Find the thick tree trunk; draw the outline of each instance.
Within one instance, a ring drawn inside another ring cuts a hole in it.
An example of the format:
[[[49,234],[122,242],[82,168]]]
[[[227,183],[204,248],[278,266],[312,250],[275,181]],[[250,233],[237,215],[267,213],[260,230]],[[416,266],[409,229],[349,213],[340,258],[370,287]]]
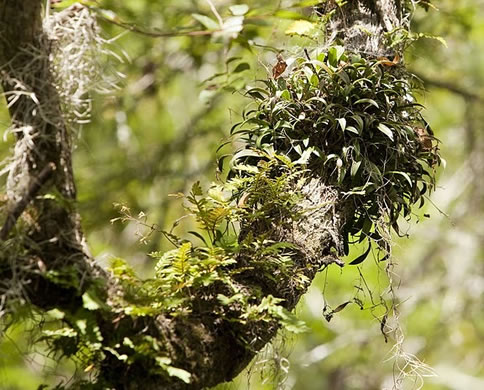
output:
[[[40,1],[1,0],[0,5],[0,63],[3,87],[7,100],[17,141],[7,185],[7,206],[3,208],[0,265],[0,278],[10,283],[11,291],[23,290],[20,295],[41,309],[57,308],[74,314],[82,305],[82,295],[94,284],[104,284],[105,301],[112,305],[120,290],[109,274],[95,265],[86,248],[75,205],[76,196],[71,157],[71,135],[62,115],[60,102],[49,66],[49,44],[42,30]],[[225,292],[222,287],[213,291],[214,300],[194,305],[191,314],[175,316],[169,314],[140,317],[116,314],[109,310],[96,310],[96,320],[103,338],[103,345],[108,347],[121,343],[125,337],[134,339],[141,334],[151,336],[161,344],[160,356],[171,358],[171,366],[191,372],[191,384],[187,385],[178,379],[151,371],[154,362],[139,360],[129,364],[110,354],[98,366],[98,382],[117,389],[137,389],[141,382],[144,389],[197,389],[233,379],[278,331],[277,321],[238,323],[213,315],[219,305],[216,295]],[[294,257],[294,274],[275,283],[261,273],[246,271],[234,277],[234,281],[247,296],[255,296],[254,291],[284,299],[286,309],[293,309],[308,286],[292,289],[293,280],[304,274],[310,282],[321,268],[338,261],[334,256],[341,253],[342,232],[347,206],[337,193],[315,177],[303,190],[302,210],[313,210],[315,205],[331,204],[312,212],[292,227],[273,232],[273,239],[294,243],[298,249]],[[352,50],[373,55],[387,54],[382,39],[383,33],[401,25],[401,1],[380,0],[367,1],[349,1],[347,5],[337,9],[331,27],[334,38],[340,36]],[[76,288],[46,276],[51,270],[78,280]],[[250,253],[239,257],[239,267],[250,263]],[[362,32],[362,26],[375,33],[371,35]],[[19,86],[28,92],[20,95]],[[7,295],[7,291],[0,291],[0,295]],[[20,296],[9,296],[13,300]]]

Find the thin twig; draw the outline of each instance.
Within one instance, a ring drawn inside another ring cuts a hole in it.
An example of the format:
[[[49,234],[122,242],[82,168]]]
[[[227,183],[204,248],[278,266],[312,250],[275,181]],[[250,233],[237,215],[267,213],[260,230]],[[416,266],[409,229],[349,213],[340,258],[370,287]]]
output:
[[[411,70],[412,73],[418,78],[423,81],[424,84],[430,86],[449,90],[451,92],[460,95],[468,100],[474,100],[483,101],[484,97],[478,94],[458,86],[450,82],[430,78],[418,72]]]
[[[218,12],[216,8],[211,0],[206,0],[206,1],[209,5],[211,9],[211,10],[216,17],[222,29],[224,23],[223,20]]]
[[[19,202],[14,205],[13,209],[9,212],[5,222],[0,232],[0,240],[4,241],[7,237],[10,231],[14,226],[18,219],[32,199],[51,176],[56,169],[55,163],[50,162],[42,169],[38,176],[39,177],[34,178],[28,189],[25,194]]]
[[[211,35],[215,32],[219,32],[223,30],[212,30],[182,31],[164,32],[150,31],[142,29],[132,24],[126,23],[127,22],[118,21],[99,15],[98,17],[106,22],[114,24],[127,30],[136,33],[154,38],[161,38],[165,37],[167,38],[171,37],[186,36],[202,36]]]

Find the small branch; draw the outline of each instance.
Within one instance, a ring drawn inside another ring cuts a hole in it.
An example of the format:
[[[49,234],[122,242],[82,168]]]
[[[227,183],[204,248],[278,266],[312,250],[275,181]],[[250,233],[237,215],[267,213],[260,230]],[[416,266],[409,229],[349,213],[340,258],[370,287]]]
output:
[[[206,0],[206,1],[209,5],[211,9],[211,10],[216,17],[218,21],[220,26],[222,27],[224,23],[223,20],[211,0]]]
[[[423,81],[424,84],[430,86],[438,88],[445,89],[455,94],[459,95],[468,100],[472,100],[483,101],[484,97],[478,94],[465,89],[458,86],[449,82],[430,78],[418,72],[410,70],[416,77]]]
[[[142,35],[154,38],[167,38],[185,36],[203,36],[212,35],[213,33],[222,31],[221,29],[217,30],[207,30],[185,31],[161,32],[155,31],[151,31],[140,28],[132,24],[126,22],[114,20],[103,16],[98,14],[98,18],[107,22],[118,26],[132,32]]]
[[[55,163],[50,162],[42,169],[38,176],[39,177],[34,178],[27,191],[20,201],[14,205],[13,209],[9,212],[5,222],[0,232],[0,240],[4,241],[7,237],[10,231],[14,226],[16,222],[27,206],[34,197],[51,176],[56,169]]]

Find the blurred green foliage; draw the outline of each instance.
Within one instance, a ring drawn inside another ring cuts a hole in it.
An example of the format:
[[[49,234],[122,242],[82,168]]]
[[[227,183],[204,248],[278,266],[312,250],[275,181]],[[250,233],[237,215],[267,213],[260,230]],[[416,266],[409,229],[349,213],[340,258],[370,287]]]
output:
[[[75,154],[75,169],[83,224],[93,253],[103,264],[115,256],[126,257],[139,272],[152,276],[155,261],[146,254],[173,248],[155,230],[143,244],[138,240],[147,233],[135,222],[110,224],[110,220],[119,216],[113,203],[124,203],[133,210],[145,212],[148,222],[168,231],[184,211],[179,200],[168,197],[169,193],[188,192],[194,181],[210,182],[216,178],[216,151],[219,144],[229,136],[231,127],[240,120],[246,100],[240,91],[245,85],[256,86],[255,80],[267,77],[280,49],[287,58],[300,52],[301,48],[318,46],[314,39],[302,36],[287,37],[284,33],[294,19],[311,19],[307,7],[293,6],[297,1],[265,2],[261,0],[246,1],[250,11],[245,15],[243,31],[234,39],[183,35],[190,31],[206,31],[206,27],[194,13],[218,21],[205,0],[121,1],[100,1],[100,7],[116,12],[115,20],[131,23],[144,31],[183,34],[171,37],[153,37],[133,32],[107,21],[101,23],[107,37],[117,37],[113,47],[124,61],[115,67],[126,76],[120,84],[120,90],[112,95],[93,97],[92,122],[80,129]],[[433,2],[439,11],[418,9],[412,24],[413,30],[444,37],[449,47],[445,48],[435,40],[420,40],[405,54],[408,67],[425,80],[428,91],[418,98],[427,108],[424,115],[441,141],[441,154],[447,161],[447,168],[441,171],[437,190],[425,208],[418,212],[419,223],[400,230],[410,234],[410,238],[396,238],[392,271],[401,327],[405,336],[402,348],[433,368],[436,375],[425,378],[424,390],[476,390],[484,388],[484,315],[481,310],[484,288],[483,237],[484,181],[484,135],[482,106],[484,99],[484,5],[481,0],[442,0]],[[401,389],[419,388],[420,379],[412,375],[412,366],[403,367],[409,378],[398,377],[405,361],[392,357],[393,340],[385,341],[379,323],[386,310],[380,305],[392,299],[384,264],[368,261],[359,267],[331,268],[318,276],[296,312],[311,329],[308,333],[275,342],[274,351],[261,354],[258,361],[232,384],[221,385],[219,389],[273,389],[282,380],[286,389],[389,389],[401,379]],[[28,331],[13,327],[0,345],[0,389],[35,389],[43,380],[40,367],[54,365],[53,357],[46,356],[42,351],[28,352]],[[328,305],[333,309],[356,298],[364,303],[362,311],[356,303],[349,304],[328,323],[323,316],[323,309]],[[236,2],[227,0],[213,1],[223,20],[234,16],[228,8]],[[183,219],[175,229],[181,237],[194,228],[196,221]],[[44,372],[52,383],[68,378],[67,369]],[[5,133],[5,142],[0,143],[0,158],[8,157],[13,137]],[[8,117],[3,104],[0,109],[2,133],[8,126]],[[366,248],[355,246],[348,258],[357,256]],[[275,361],[280,370],[273,374],[266,361]],[[226,145],[225,151],[230,152],[238,145]]]

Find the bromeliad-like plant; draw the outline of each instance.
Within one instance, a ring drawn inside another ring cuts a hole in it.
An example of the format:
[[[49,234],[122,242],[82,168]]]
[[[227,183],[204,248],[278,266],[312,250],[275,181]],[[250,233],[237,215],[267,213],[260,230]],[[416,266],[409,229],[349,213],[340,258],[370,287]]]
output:
[[[323,52],[316,52],[312,59],[308,56],[295,58],[295,65],[288,76],[263,81],[264,87],[249,88],[248,93],[254,100],[255,107],[246,111],[242,122],[233,127],[232,133],[243,136],[247,145],[234,156],[233,164],[236,171],[238,164],[253,165],[266,158],[263,152],[274,152],[284,155],[294,163],[304,164],[311,173],[339,190],[350,206],[345,225],[344,253],[348,254],[350,237],[358,242],[368,239],[370,245],[364,255],[357,258],[350,264],[359,264],[370,251],[372,242],[385,251],[384,259],[389,258],[389,227],[399,234],[398,220],[400,216],[407,218],[411,216],[412,205],[418,203],[422,208],[426,196],[435,186],[435,166],[441,163],[437,141],[421,113],[423,106],[415,101],[414,92],[419,86],[418,80],[396,62],[383,58],[368,59],[344,50],[342,46],[334,46]]]

